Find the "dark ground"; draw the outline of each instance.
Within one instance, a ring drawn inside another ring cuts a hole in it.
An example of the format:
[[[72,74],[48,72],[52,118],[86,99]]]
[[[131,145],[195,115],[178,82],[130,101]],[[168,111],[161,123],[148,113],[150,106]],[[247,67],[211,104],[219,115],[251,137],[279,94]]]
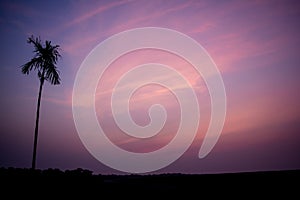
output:
[[[183,194],[186,199],[204,199],[201,197],[237,197],[240,199],[247,199],[250,197],[257,199],[275,197],[286,199],[299,199],[300,195],[300,170],[271,171],[263,172],[230,173],[220,174],[204,174],[200,175],[192,174],[170,174],[148,175],[93,175],[91,171],[82,169],[70,170],[62,171],[57,169],[39,170],[33,171],[29,169],[11,168],[0,168],[0,180],[1,186],[0,194],[4,196],[8,195],[9,199],[16,197],[24,197],[21,199],[27,199],[27,197],[35,197],[38,199],[52,198],[57,199],[64,197],[81,197],[84,199],[104,199],[104,195],[115,196],[119,196],[122,198],[130,197],[135,198],[159,197],[160,195],[174,196],[180,198]]]

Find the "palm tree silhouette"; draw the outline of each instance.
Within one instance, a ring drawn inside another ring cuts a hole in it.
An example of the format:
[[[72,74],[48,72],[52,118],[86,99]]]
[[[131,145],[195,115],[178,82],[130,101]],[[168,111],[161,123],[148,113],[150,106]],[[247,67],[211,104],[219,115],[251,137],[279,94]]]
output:
[[[34,45],[34,51],[35,55],[30,61],[25,64],[21,66],[23,74],[29,74],[29,72],[33,70],[37,70],[37,74],[40,81],[36,114],[36,122],[35,127],[34,142],[32,162],[32,169],[35,169],[36,163],[36,159],[37,141],[38,137],[39,119],[40,106],[42,90],[43,85],[45,80],[50,82],[52,85],[56,85],[60,84],[60,80],[59,73],[56,66],[58,59],[61,56],[58,50],[59,45],[51,45],[51,41],[46,41],[44,47],[40,38],[32,36],[28,38],[27,42]]]

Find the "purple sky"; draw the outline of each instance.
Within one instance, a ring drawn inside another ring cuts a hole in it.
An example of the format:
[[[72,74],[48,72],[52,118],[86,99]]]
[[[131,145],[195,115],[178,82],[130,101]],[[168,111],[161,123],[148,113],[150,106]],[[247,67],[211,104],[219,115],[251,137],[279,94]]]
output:
[[[131,104],[132,117],[139,125],[146,125],[149,121],[146,110],[154,103],[160,102],[165,105],[170,116],[160,136],[147,141],[140,141],[121,136],[113,121],[108,106],[112,86],[130,66],[147,61],[162,61],[181,71],[197,90],[197,95],[201,109],[201,120],[195,141],[182,157],[167,167],[157,172],[210,173],[267,170],[300,169],[300,80],[299,76],[300,68],[300,4],[296,1],[150,1],[144,0],[122,1],[51,1],[0,1],[0,35],[1,48],[0,61],[1,65],[0,82],[1,99],[0,108],[0,167],[30,167],[32,151],[37,92],[39,82],[35,72],[26,77],[18,67],[27,62],[33,55],[32,46],[26,43],[26,39],[32,34],[60,45],[62,57],[58,64],[63,84],[53,87],[47,82],[44,87],[41,112],[37,162],[37,168],[50,168],[71,169],[79,167],[89,169],[97,173],[122,173],[99,163],[84,147],[76,131],[72,114],[72,91],[76,73],[84,59],[96,45],[114,34],[133,28],[146,27],[162,27],[177,30],[193,38],[205,48],[221,71],[227,94],[227,117],[221,137],[209,155],[202,160],[197,157],[200,146],[209,122],[210,112],[209,94],[202,80],[189,68],[185,66],[184,62],[164,53],[147,50],[130,53],[114,63],[104,76],[96,91],[96,105],[99,122],[107,132],[109,138],[124,149],[139,152],[146,152],[161,148],[172,139],[172,135],[178,124],[178,106],[172,95],[164,89],[157,86],[146,87],[134,94]]]

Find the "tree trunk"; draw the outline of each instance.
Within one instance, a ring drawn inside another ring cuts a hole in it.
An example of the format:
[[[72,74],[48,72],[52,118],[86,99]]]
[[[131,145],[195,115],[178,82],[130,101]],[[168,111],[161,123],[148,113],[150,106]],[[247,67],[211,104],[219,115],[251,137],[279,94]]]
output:
[[[44,81],[44,79],[42,76],[40,80],[40,85],[39,90],[37,106],[36,117],[35,131],[34,140],[33,154],[32,163],[32,169],[34,170],[36,166],[36,158],[37,144],[38,136],[39,120],[40,105],[41,99],[42,89]]]

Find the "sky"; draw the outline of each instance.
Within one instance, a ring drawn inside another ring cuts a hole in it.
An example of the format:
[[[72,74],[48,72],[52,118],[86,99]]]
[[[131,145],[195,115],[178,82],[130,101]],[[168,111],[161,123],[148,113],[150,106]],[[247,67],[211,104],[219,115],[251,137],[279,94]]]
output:
[[[39,82],[35,71],[27,75],[22,74],[20,67],[33,57],[33,47],[26,43],[27,38],[33,35],[60,45],[61,58],[57,64],[62,80],[61,85],[55,86],[45,83],[42,98],[37,160],[37,168],[43,169],[52,168],[66,169],[85,168],[101,174],[124,173],[103,164],[92,156],[81,141],[75,126],[72,111],[72,94],[76,75],[85,58],[97,45],[115,34],[135,28],[152,27],[166,28],[178,31],[192,38],[204,47],[220,71],[225,85],[227,100],[227,110],[225,123],[220,137],[213,149],[205,158],[199,159],[198,153],[210,121],[211,109],[210,95],[202,77],[198,75],[190,64],[172,53],[158,50],[146,49],[131,52],[115,60],[104,73],[97,87],[95,95],[95,103],[97,118],[107,137],[115,144],[128,151],[142,153],[158,150],[170,142],[177,130],[180,122],[180,106],[170,91],[158,85],[148,85],[136,91],[129,102],[132,118],[138,125],[145,126],[149,123],[148,109],[151,105],[159,103],[164,105],[168,116],[165,125],[158,135],[145,139],[139,139],[126,135],[116,126],[110,106],[110,100],[114,86],[121,76],[133,67],[145,63],[161,63],[169,65],[181,72],[193,87],[199,104],[201,116],[197,134],[192,144],[181,157],[171,164],[154,173],[208,173],[300,169],[300,81],[299,77],[300,67],[300,5],[298,1],[266,1],[186,1],[180,0],[168,1],[164,0],[86,1],[57,0],[45,1],[0,1],[0,93],[0,167],[14,167],[29,168],[31,164],[36,106]],[[161,77],[167,79],[173,78],[166,75]]]

